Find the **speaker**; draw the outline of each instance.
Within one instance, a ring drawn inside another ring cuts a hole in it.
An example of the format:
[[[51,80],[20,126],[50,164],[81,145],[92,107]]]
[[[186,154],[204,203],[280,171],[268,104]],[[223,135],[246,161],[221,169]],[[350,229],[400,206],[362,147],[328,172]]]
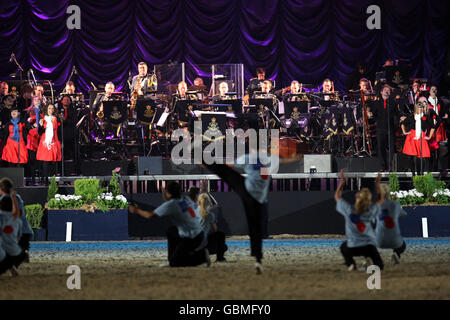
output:
[[[332,155],[304,155],[304,173],[311,173],[315,172],[320,173],[331,173],[332,171]]]
[[[16,167],[10,167],[6,168],[0,168],[0,178],[4,178],[5,177],[11,179],[13,183],[14,188],[19,188],[24,186],[24,168]]]
[[[163,173],[163,167],[162,162],[163,160],[161,156],[153,156],[151,157],[138,157],[137,162],[137,171],[139,175],[162,175]]]

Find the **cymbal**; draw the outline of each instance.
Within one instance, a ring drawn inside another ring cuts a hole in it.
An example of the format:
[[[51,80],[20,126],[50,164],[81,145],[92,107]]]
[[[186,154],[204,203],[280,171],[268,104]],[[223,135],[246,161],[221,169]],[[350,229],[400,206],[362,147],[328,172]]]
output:
[[[206,90],[206,86],[204,85],[196,85],[188,87],[188,90],[191,91],[201,91]]]

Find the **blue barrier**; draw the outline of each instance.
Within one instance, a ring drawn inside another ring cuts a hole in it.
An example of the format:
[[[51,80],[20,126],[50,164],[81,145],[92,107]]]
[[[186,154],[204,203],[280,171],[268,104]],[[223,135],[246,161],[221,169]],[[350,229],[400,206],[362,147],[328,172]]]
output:
[[[406,237],[423,237],[422,228],[422,218],[427,218],[428,226],[428,237],[450,237],[450,206],[425,206],[411,207],[403,207],[408,214],[406,217],[399,219],[399,222],[402,235]]]
[[[80,210],[49,210],[48,215],[48,241],[66,241],[66,222],[72,222],[72,241],[93,241],[128,240],[128,209],[117,209],[106,212],[97,211],[90,213]]]

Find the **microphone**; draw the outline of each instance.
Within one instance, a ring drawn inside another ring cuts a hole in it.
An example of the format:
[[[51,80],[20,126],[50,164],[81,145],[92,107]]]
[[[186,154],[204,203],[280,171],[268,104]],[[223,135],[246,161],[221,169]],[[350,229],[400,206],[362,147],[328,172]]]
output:
[[[77,70],[75,66],[73,66],[72,71],[73,74],[78,75],[78,74]]]
[[[12,52],[9,60],[9,62],[13,62],[15,58],[14,52],[13,54]]]
[[[91,82],[90,83],[95,91],[97,91],[97,89],[95,85]]]

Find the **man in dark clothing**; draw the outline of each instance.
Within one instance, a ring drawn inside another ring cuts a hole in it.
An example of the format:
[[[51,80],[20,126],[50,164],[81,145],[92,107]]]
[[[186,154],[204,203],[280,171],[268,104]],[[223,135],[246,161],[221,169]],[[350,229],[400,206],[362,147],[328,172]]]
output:
[[[374,101],[370,104],[370,113],[375,119],[376,124],[378,157],[380,162],[382,171],[391,170],[392,166],[393,155],[395,151],[395,132],[398,125],[400,116],[394,99],[390,97],[392,90],[390,86],[384,85],[381,91],[381,99]]]

